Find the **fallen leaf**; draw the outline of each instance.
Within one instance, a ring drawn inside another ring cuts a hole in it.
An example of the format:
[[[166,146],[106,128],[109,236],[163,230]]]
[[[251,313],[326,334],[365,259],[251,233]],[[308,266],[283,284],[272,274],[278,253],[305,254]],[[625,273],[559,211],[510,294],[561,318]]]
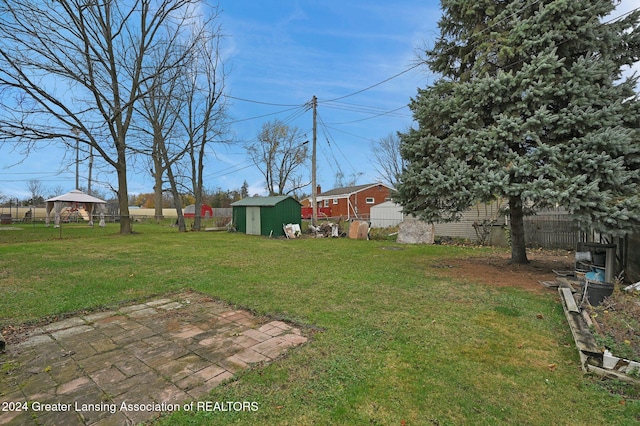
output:
[[[543,315],[541,314],[537,314],[536,317],[538,319],[544,319]]]
[[[549,370],[553,370],[551,371],[555,370],[556,366],[557,368],[557,364],[553,363],[551,364],[550,364],[547,366]]]

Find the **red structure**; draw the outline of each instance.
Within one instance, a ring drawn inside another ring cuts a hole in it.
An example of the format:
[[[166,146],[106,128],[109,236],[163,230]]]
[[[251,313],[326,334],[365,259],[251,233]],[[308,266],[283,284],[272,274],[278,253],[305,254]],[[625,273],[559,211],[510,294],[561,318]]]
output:
[[[201,207],[200,217],[205,218],[209,218],[213,217],[213,210],[211,206],[206,205],[202,204]],[[185,207],[183,214],[185,218],[195,218],[195,205],[192,204]]]
[[[318,218],[332,217],[331,213],[332,211],[330,207],[319,207],[317,212]],[[301,208],[302,218],[305,219],[311,219],[313,213],[312,211],[312,207],[303,207]]]
[[[370,217],[370,208],[391,199],[392,188],[382,183],[375,183],[334,189],[323,193],[320,187],[317,188],[317,193],[316,198],[318,206],[318,217],[324,217],[320,212],[328,210],[327,217],[342,217],[346,219],[356,218],[367,219]],[[304,219],[308,208],[308,218],[311,218],[311,199],[309,198],[302,201],[303,206],[302,210]]]

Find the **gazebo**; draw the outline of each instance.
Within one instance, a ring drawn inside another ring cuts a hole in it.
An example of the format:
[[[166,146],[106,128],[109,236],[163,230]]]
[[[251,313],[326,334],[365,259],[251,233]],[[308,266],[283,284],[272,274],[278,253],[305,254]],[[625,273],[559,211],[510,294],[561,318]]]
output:
[[[51,198],[46,200],[46,217],[45,222],[48,227],[50,222],[50,217],[52,210],[55,212],[54,227],[60,227],[61,212],[65,203],[70,203],[75,205],[82,204],[87,212],[89,217],[89,226],[93,226],[93,217],[94,207],[97,205],[100,212],[100,221],[99,226],[104,227],[105,225],[104,214],[104,206],[107,202],[100,199],[89,195],[81,191],[76,189],[65,194]]]

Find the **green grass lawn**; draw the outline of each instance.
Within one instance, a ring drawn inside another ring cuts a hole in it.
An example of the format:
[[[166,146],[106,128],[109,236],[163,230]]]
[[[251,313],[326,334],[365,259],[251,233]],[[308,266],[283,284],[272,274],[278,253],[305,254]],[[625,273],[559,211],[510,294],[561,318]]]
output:
[[[285,240],[216,232],[182,233],[164,225],[136,224],[136,235],[120,236],[114,224],[104,229],[67,226],[61,231],[37,225],[18,231],[0,231],[0,328],[85,309],[96,309],[167,292],[192,289],[254,311],[301,324],[313,335],[311,341],[271,365],[253,367],[211,393],[210,401],[257,401],[259,408],[256,412],[217,412],[179,413],[158,422],[164,424],[398,425],[591,424],[636,424],[640,419],[640,402],[613,394],[595,378],[584,375],[556,292],[536,293],[440,277],[437,266],[440,259],[488,254],[490,250],[443,246],[401,246],[391,241],[363,241],[344,239],[307,239]]]

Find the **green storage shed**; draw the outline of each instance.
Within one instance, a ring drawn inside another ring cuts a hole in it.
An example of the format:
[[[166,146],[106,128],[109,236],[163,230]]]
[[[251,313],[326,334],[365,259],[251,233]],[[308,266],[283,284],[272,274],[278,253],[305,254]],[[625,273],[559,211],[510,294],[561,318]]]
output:
[[[290,224],[301,224],[301,206],[300,202],[290,196],[270,196],[268,197],[248,197],[231,204],[232,210],[233,223],[237,231],[252,235],[279,236],[284,236],[283,225]]]

